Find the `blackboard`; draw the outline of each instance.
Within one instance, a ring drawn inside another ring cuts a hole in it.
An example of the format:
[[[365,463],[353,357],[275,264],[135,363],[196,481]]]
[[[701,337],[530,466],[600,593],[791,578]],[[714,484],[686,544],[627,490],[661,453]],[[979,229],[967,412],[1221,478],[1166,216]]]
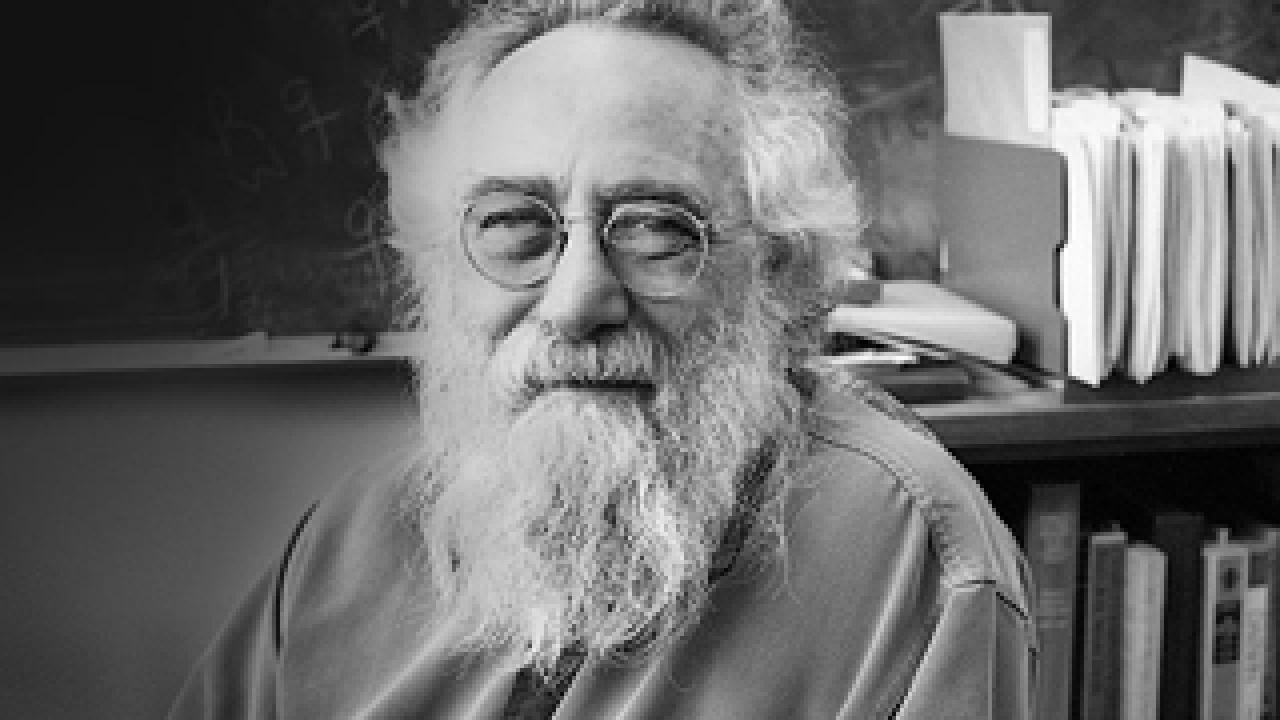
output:
[[[385,93],[411,90],[421,78],[423,56],[457,21],[458,12],[450,3],[401,0],[214,0],[191,2],[50,3],[9,27],[17,36],[30,31],[38,43],[5,62],[19,80],[9,98],[9,175],[20,187],[10,193],[7,257],[0,267],[0,344],[232,335],[257,330],[281,334],[334,330],[355,320],[390,327],[400,288],[393,255],[379,244],[382,180],[375,164],[375,146],[385,123]]]
[[[377,246],[381,184],[372,149],[384,118],[383,94],[417,87],[425,54],[459,21],[455,0],[139,0],[127,3],[47,2],[9,17],[6,52],[6,175],[17,188],[6,190],[4,251],[0,255],[0,344],[59,341],[332,331],[354,321],[395,330],[401,288],[392,253]],[[854,127],[850,145],[874,221],[864,236],[887,277],[927,277],[936,270],[936,219],[932,196],[934,149],[943,108],[936,13],[961,10],[1034,11],[1053,14],[1053,86],[1148,87],[1176,92],[1181,54],[1194,51],[1274,82],[1280,78],[1280,3],[1269,0],[793,0],[797,18],[816,38],[850,105]]]

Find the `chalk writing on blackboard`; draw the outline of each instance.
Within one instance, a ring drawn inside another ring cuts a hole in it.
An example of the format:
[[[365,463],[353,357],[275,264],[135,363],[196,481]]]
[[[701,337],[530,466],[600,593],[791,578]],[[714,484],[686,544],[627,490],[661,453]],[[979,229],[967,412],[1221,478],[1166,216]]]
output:
[[[288,112],[302,116],[296,128],[297,134],[309,137],[318,148],[323,162],[330,162],[332,155],[330,137],[326,126],[340,119],[342,112],[336,110],[322,112],[318,109],[310,80],[305,76],[299,76],[285,83],[280,92],[282,105]]]
[[[386,131],[391,118],[391,108],[394,103],[394,95],[388,88],[389,69],[384,67],[374,71],[370,76],[362,76],[360,80],[365,92],[363,129],[371,156],[376,156],[380,142]]]
[[[384,201],[386,191],[383,182],[374,184],[365,192],[351,201],[345,214],[344,221],[346,231],[356,241],[360,253],[368,252],[370,248],[378,246],[386,235],[388,229]]]
[[[287,177],[288,173],[282,157],[263,129],[241,118],[231,98],[222,91],[213,91],[209,97],[209,104],[212,126],[223,154],[229,174],[235,183],[245,190],[257,192],[270,180],[282,180]]]
[[[379,41],[385,41],[386,37],[383,24],[384,16],[378,7],[377,0],[352,0],[351,9],[358,22],[352,33],[352,38],[358,38],[366,33],[371,32],[375,33]]]

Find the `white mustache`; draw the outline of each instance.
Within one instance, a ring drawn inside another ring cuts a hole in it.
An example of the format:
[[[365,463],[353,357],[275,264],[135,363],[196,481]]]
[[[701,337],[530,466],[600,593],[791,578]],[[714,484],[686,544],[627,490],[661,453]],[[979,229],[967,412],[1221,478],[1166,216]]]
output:
[[[515,328],[503,341],[491,360],[490,373],[494,386],[501,396],[516,406],[526,403],[547,390],[564,387],[653,389],[658,385],[665,369],[666,361],[659,343],[650,331],[630,326],[583,341],[571,339],[544,323],[523,323]]]

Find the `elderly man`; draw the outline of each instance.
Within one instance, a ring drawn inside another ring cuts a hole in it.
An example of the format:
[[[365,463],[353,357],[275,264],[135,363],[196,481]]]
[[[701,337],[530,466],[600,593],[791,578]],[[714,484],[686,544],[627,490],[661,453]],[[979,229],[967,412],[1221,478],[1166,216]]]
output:
[[[806,371],[825,282],[860,226],[837,95],[797,43],[780,0],[503,0],[473,10],[465,27],[436,52],[419,96],[394,103],[398,122],[384,148],[396,245],[412,260],[421,284],[422,352],[418,362],[424,434],[404,457],[351,479],[309,513],[284,554],[203,657],[174,708],[173,717],[560,719],[1022,718],[1029,713],[1034,648],[1021,555],[974,482],[927,434],[878,396]]]

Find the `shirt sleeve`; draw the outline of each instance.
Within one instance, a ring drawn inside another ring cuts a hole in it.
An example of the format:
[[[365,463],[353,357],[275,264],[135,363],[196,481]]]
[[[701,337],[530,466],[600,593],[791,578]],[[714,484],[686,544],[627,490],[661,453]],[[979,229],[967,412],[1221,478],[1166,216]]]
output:
[[[281,645],[281,609],[282,587],[290,558],[314,507],[299,522],[280,561],[265,573],[222,628],[191,671],[168,713],[168,720],[270,720],[276,718],[276,679]]]
[[[961,586],[951,591],[939,617],[938,624],[895,716],[899,720],[1022,720],[1030,718],[1035,667],[1034,627],[1029,618],[1002,596],[995,584],[981,582]]]

